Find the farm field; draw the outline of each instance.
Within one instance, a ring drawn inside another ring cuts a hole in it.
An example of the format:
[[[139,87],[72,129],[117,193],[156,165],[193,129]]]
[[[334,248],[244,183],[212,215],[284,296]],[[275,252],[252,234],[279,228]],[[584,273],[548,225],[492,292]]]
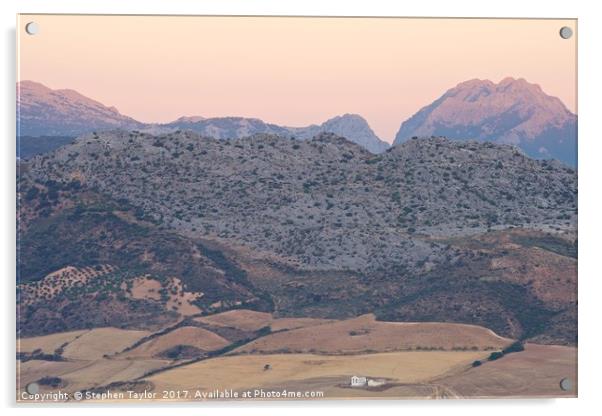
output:
[[[439,380],[440,384],[449,388],[461,396],[476,397],[557,397],[561,396],[570,397],[577,397],[577,348],[571,347],[546,345],[526,344],[525,351],[508,355],[499,360],[493,361],[464,373],[452,375]],[[563,391],[559,386],[559,381],[564,378],[569,378],[575,385],[573,390]]]
[[[315,352],[333,354],[404,350],[428,350],[432,349],[451,350],[469,350],[476,351],[501,349],[513,341],[504,338],[485,328],[472,325],[443,323],[405,323],[376,321],[374,315],[368,314],[352,319],[324,323],[319,325],[274,333],[251,342],[237,349],[234,353],[270,353],[285,352],[300,353]]]
[[[242,390],[263,388],[268,389],[290,389],[309,390],[320,389],[324,391],[325,397],[345,397],[356,390],[341,386],[348,384],[352,375],[361,375],[385,380],[392,384],[414,384],[419,385],[453,370],[458,370],[468,367],[473,361],[487,356],[486,352],[399,352],[334,356],[306,354],[245,355],[214,358],[163,372],[146,379],[154,386],[155,391],[170,390],[192,390],[199,389],[208,391],[225,389]],[[365,390],[359,395],[378,396],[382,393]],[[269,370],[265,370],[266,365],[270,366]]]
[[[17,390],[21,391],[29,382],[38,382],[42,389],[52,390],[58,388],[68,392],[92,388],[120,381],[125,381],[142,376],[149,371],[169,364],[169,360],[146,359],[138,360],[118,359],[108,358],[149,334],[147,331],[125,330],[114,328],[96,328],[98,329],[66,332],[37,337],[23,338],[17,342],[17,351],[28,357],[17,361]],[[51,360],[37,358],[39,352],[53,356]],[[56,378],[51,385],[45,386],[40,380]]]
[[[59,348],[65,344],[71,342],[88,331],[84,330],[80,330],[78,331],[70,331],[35,337],[23,338],[17,340],[17,352],[32,352],[37,349],[40,349],[43,353],[52,354]]]
[[[236,310],[203,317],[193,317],[179,325],[157,332],[103,328],[75,331],[21,339],[17,348],[24,356],[18,363],[19,392],[30,382],[53,381],[42,385],[43,392],[58,388],[67,392],[95,389],[120,388],[118,384],[145,386],[155,392],[167,390],[213,391],[217,390],[314,391],[323,392],[323,398],[440,398],[522,396],[575,396],[575,391],[560,391],[559,381],[566,377],[576,380],[576,348],[570,347],[526,344],[524,351],[514,352],[494,361],[487,360],[491,353],[508,347],[514,340],[499,336],[489,329],[472,325],[429,322],[420,323],[380,322],[371,314],[345,320],[332,320],[305,318],[275,318],[270,314],[245,310]],[[383,385],[350,388],[350,378],[354,375],[377,380]],[[472,367],[477,359],[483,365]]]
[[[152,333],[148,331],[128,330],[108,327],[106,328],[98,328],[90,330],[82,330],[65,332],[35,337],[21,338],[17,340],[17,352],[27,353],[31,353],[37,350],[47,354],[59,353],[61,357],[69,359],[89,361],[119,352],[131,345],[135,342]]]
[[[39,385],[42,378],[56,378],[60,380],[58,386],[41,386],[41,391],[55,391],[59,388],[63,391],[71,393],[76,391],[87,390],[117,382],[125,382],[139,377],[150,371],[167,365],[170,361],[164,360],[150,360],[101,359],[92,361],[81,361],[53,362],[33,360],[18,364],[19,383],[16,390],[21,391],[27,384],[36,381]]]
[[[245,331],[255,331],[265,327],[270,327],[271,331],[279,331],[314,326],[338,321],[332,319],[310,318],[274,318],[272,314],[242,309],[238,309],[203,317],[195,318],[197,322],[215,326],[227,327],[234,328]]]
[[[87,332],[65,346],[63,356],[70,359],[89,360],[98,359],[104,356],[116,353],[131,345],[136,341],[151,333],[147,331],[125,330],[114,328],[98,328]]]
[[[121,357],[135,358],[154,357],[158,356],[167,351],[180,345],[184,345],[196,348],[201,352],[212,351],[222,348],[230,344],[230,341],[214,333],[199,327],[195,327],[185,326],[145,342],[130,351],[121,354]]]
[[[536,397],[576,397],[577,385],[570,391],[561,391],[559,383],[562,378],[577,380],[576,369],[576,349],[571,347],[550,346],[527,344],[525,351],[509,354],[495,361],[486,361],[486,352],[422,351],[409,351],[385,353],[331,356],[312,354],[276,354],[221,357],[196,363],[157,374],[147,379],[154,387],[155,391],[178,389],[208,391],[229,389],[240,391],[322,391],[325,399],[342,398],[455,398]],[[385,381],[385,386],[350,388],[349,383],[352,374]],[[478,367],[471,366],[476,359],[484,363]]]

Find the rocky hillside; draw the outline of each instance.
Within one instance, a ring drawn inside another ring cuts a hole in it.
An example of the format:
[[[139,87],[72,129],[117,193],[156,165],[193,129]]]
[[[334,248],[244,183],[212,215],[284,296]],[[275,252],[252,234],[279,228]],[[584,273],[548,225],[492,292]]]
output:
[[[574,171],[557,162],[531,160],[512,147],[467,141],[457,142],[439,138],[411,140],[377,157],[345,139],[326,134],[309,141],[291,140],[265,135],[230,141],[203,138],[188,132],[157,137],[140,134],[119,133],[80,137],[74,144],[60,149],[50,156],[32,159],[31,170],[42,178],[56,179],[75,175],[84,183],[141,208],[153,219],[181,232],[189,232],[239,239],[260,248],[295,257],[303,264],[328,268],[346,265],[363,268],[399,257],[407,260],[409,255],[404,244],[413,233],[446,237],[481,232],[488,229],[521,226],[543,229],[572,229],[576,223],[576,176]],[[361,235],[379,235],[378,241],[363,242]]]
[[[65,145],[73,142],[75,138],[70,136],[43,136],[39,137],[29,136],[19,136],[17,139],[17,144],[16,148],[17,152],[17,157],[20,159],[28,159],[33,156],[50,152],[53,150]]]
[[[152,225],[152,229],[204,244],[245,272],[244,287],[262,300],[265,293],[277,314],[303,316],[342,317],[375,311],[378,316],[398,320],[436,320],[482,324],[505,335],[520,337],[542,337],[550,342],[574,342],[571,324],[575,305],[576,172],[557,162],[530,159],[511,146],[436,138],[411,140],[377,156],[341,137],[324,133],[310,140],[295,140],[269,135],[224,141],[185,132],[156,136],[136,133],[114,132],[80,137],[72,144],[27,162],[24,176],[34,184],[66,184],[76,181],[85,189],[133,210],[136,220]],[[53,226],[41,234],[62,242],[53,246],[57,252],[52,268],[46,260],[23,270],[22,279],[37,279],[59,264],[62,248],[74,252],[83,241],[67,247],[64,240],[81,232]],[[69,210],[70,203],[55,203],[47,196],[43,203],[21,213],[34,219],[41,206],[47,212],[39,217],[58,218],[52,207]],[[41,235],[27,236],[39,227],[24,226],[22,250],[30,250],[27,258],[37,258]],[[184,280],[190,282],[214,278],[193,269]],[[100,233],[83,232],[91,248],[101,244]],[[182,264],[163,264],[175,276],[183,276]],[[549,282],[540,276],[553,276],[555,297],[549,297]],[[127,233],[114,238],[129,247]],[[128,262],[121,261],[119,267],[130,267]],[[103,264],[116,262],[103,257]],[[81,256],[76,265],[86,261]],[[152,247],[152,238],[145,240]]]
[[[444,136],[455,139],[472,139],[517,145],[534,158],[555,158],[572,166],[576,166],[577,126],[577,117],[569,111],[558,98],[547,95],[538,85],[529,83],[523,79],[506,78],[497,84],[487,80],[476,79],[464,82],[449,90],[430,105],[424,107],[409,119],[403,122],[396,136],[394,144],[399,144],[415,136]]]

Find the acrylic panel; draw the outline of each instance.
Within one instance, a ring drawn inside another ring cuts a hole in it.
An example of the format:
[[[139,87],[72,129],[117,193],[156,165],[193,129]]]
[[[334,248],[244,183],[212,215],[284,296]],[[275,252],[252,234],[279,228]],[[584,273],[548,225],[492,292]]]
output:
[[[17,21],[17,376],[18,402],[118,402],[376,399],[577,397],[577,21],[572,19],[512,19],[67,15],[19,15]]]

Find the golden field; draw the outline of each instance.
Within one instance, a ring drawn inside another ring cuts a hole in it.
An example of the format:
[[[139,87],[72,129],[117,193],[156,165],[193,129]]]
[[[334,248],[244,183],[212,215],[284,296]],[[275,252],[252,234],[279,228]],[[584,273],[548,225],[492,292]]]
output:
[[[28,383],[51,377],[60,378],[60,389],[69,392],[105,387],[112,383],[139,383],[159,393],[165,390],[194,390],[206,391],[229,389],[240,391],[251,389],[311,391],[322,391],[325,398],[438,398],[522,396],[550,397],[559,396],[574,396],[576,391],[564,392],[559,389],[559,380],[566,377],[576,380],[576,348],[527,344],[525,351],[513,353],[491,362],[486,360],[492,350],[500,350],[514,341],[501,337],[488,329],[471,325],[444,323],[404,323],[376,321],[371,314],[341,321],[309,318],[275,318],[270,314],[245,310],[236,310],[204,317],[198,317],[160,333],[112,328],[74,331],[18,340],[17,351],[29,353],[39,350],[47,354],[58,354],[61,361],[51,361],[33,356],[17,363],[18,377],[17,390],[21,391]],[[205,354],[231,346],[231,350],[215,357],[205,355],[193,360],[163,358],[166,350],[182,346],[192,346]],[[351,388],[349,384],[352,374],[382,381],[384,386]],[[228,334],[251,334],[268,326],[272,331],[234,348],[236,340]],[[483,362],[482,366],[472,367],[475,359]],[[42,386],[42,391],[51,391],[51,386]]]
[[[408,323],[376,321],[374,315],[368,314],[359,317],[342,321],[329,322],[318,325],[274,333],[251,342],[235,350],[236,353],[275,353],[279,352],[344,354],[350,353],[440,349],[445,350],[489,350],[500,349],[513,341],[499,336],[492,331],[482,327],[472,325],[445,323]]]
[[[287,388],[314,389],[322,381],[326,381],[327,391],[333,392],[339,390],[339,394],[346,394],[350,389],[338,387],[349,383],[351,375],[358,375],[384,379],[393,384],[415,384],[426,383],[430,379],[444,374],[454,369],[467,367],[475,360],[480,359],[488,354],[481,352],[449,352],[433,351],[431,352],[400,352],[335,356],[303,354],[244,355],[214,358],[163,372],[147,378],[155,387],[155,391],[170,390],[204,390],[225,389],[242,390],[262,388],[279,389]],[[269,371],[264,369],[265,365],[270,365]]]

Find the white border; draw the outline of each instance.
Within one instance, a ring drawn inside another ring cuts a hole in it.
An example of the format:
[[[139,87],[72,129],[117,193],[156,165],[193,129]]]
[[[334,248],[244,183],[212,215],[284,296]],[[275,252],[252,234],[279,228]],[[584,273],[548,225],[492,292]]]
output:
[[[594,1],[563,1],[527,2],[523,0],[485,1],[457,0],[425,0],[408,2],[379,0],[213,0],[209,1],[175,0],[107,0],[103,1],[57,0],[46,2],[23,0],[17,2],[0,1],[3,40],[1,96],[3,108],[1,113],[3,130],[1,175],[2,239],[1,256],[5,318],[2,344],[3,371],[0,387],[4,406],[14,407],[14,359],[15,323],[14,318],[15,234],[14,229],[15,207],[14,157],[15,153],[15,57],[15,13],[102,13],[125,14],[182,14],[390,16],[579,18],[579,24],[579,221],[579,338],[579,399],[539,400],[485,400],[422,402],[390,401],[306,402],[287,404],[276,402],[261,404],[238,403],[185,406],[153,406],[128,410],[163,415],[167,412],[202,414],[212,413],[229,414],[284,414],[288,415],[325,414],[341,411],[350,414],[364,414],[373,410],[381,414],[467,415],[474,414],[492,416],[534,412],[547,415],[592,414],[601,408],[599,387],[601,374],[602,346],[599,319],[601,315],[602,278],[597,256],[600,245],[601,228],[600,189],[602,146],[600,109],[602,68],[600,55],[602,16],[598,12]],[[106,408],[72,408],[44,407],[45,414],[106,413]],[[9,413],[19,411],[12,408]],[[22,409],[29,413],[32,409]]]

